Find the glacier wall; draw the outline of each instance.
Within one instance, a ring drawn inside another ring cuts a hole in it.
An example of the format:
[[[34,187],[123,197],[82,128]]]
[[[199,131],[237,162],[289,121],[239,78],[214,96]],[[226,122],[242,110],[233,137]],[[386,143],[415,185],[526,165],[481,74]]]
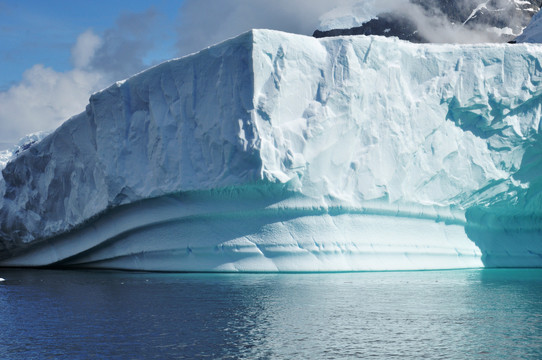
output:
[[[186,190],[208,189],[258,180],[261,161],[254,149],[254,137],[247,128],[245,139],[236,135],[252,121],[247,109],[251,105],[250,34],[233,41],[179,61],[170,61],[93,95],[86,111],[70,119],[52,134],[8,164],[2,172],[7,187],[2,210],[0,235],[5,242],[25,243],[65,232],[108,209],[138,200]]]
[[[0,186],[0,266],[62,265],[152,270],[205,271],[331,271],[454,268],[486,266],[542,266],[540,217],[539,134],[542,86],[541,49],[535,45],[419,45],[382,37],[351,37],[320,39],[265,30],[255,30],[195,54],[161,64],[93,95],[86,111],[70,119],[52,134],[11,160],[2,171]]]

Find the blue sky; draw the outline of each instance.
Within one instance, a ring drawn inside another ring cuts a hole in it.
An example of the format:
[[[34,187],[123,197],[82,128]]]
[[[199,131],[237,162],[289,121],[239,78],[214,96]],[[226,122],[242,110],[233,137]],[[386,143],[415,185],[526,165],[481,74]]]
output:
[[[78,36],[88,29],[92,29],[98,34],[113,26],[122,13],[142,13],[151,8],[155,10],[159,18],[152,30],[161,41],[156,43],[153,49],[146,54],[145,60],[150,63],[154,61],[166,59],[175,55],[175,36],[168,30],[175,29],[175,21],[182,1],[166,0],[159,1],[137,0],[110,0],[106,1],[84,0],[73,1],[59,0],[14,0],[10,1],[0,1],[0,63],[1,67],[0,78],[0,90],[5,90],[14,83],[20,81],[23,72],[37,63],[52,67],[59,72],[71,69],[70,52]]]
[[[9,147],[26,134],[53,130],[70,117],[83,111],[91,94],[161,61],[191,53],[254,28],[268,28],[309,35],[317,28],[321,14],[327,13],[339,4],[352,4],[359,0],[158,0],[0,0],[0,151]]]

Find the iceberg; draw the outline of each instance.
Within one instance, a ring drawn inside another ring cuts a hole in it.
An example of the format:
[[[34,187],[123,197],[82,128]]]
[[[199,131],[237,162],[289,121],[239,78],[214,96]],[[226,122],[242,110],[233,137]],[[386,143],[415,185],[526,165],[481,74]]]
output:
[[[50,133],[41,131],[40,132],[32,133],[25,136],[21,139],[15,145],[8,149],[0,151],[0,169],[3,169],[10,160],[16,156],[21,152],[31,147],[35,143],[40,141]]]
[[[540,119],[542,110],[542,48],[532,44],[413,44],[398,39],[373,36],[315,38],[268,30],[254,30],[186,57],[165,62],[92,95],[85,111],[71,118],[48,136],[12,157],[1,172],[0,191],[0,266],[50,266],[172,271],[337,271],[449,269],[489,266],[542,266],[542,196]]]

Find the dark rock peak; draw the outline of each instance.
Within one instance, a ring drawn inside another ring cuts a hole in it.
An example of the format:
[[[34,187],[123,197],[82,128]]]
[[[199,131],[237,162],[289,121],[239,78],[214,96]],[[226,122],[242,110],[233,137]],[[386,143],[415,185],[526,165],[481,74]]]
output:
[[[384,13],[375,18],[365,23],[361,26],[348,29],[335,29],[327,31],[322,31],[316,30],[313,34],[315,38],[349,35],[383,35],[389,37],[393,37],[393,36],[416,43],[426,42],[426,40],[418,34],[417,28],[414,22],[409,18],[403,15],[392,13]]]
[[[495,28],[500,29],[510,28],[515,34],[519,34],[527,25],[534,14],[539,11],[542,5],[542,0],[517,1],[513,0],[462,0],[409,0],[412,4],[420,7],[427,17],[444,17],[449,23],[471,29]],[[429,42],[418,30],[415,19],[406,14],[392,11],[383,13],[360,26],[347,29],[334,29],[327,31],[316,30],[312,35],[318,38],[323,37],[347,35],[380,35],[389,37],[393,36],[416,43]],[[503,42],[512,41],[516,37],[504,31],[501,35],[495,34],[495,39]]]

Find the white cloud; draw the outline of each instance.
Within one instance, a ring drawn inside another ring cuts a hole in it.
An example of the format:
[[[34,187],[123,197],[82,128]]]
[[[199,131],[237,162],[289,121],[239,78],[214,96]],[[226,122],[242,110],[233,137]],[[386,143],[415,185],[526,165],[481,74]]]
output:
[[[138,72],[144,69],[147,65],[144,60],[146,54],[152,50],[157,39],[161,35],[153,30],[159,27],[158,21],[159,17],[158,13],[152,8],[140,13],[125,13],[121,14],[112,28],[108,29],[104,32],[100,46],[97,46],[91,58],[89,58],[88,68],[93,70],[102,72],[107,74],[109,78],[113,81],[121,80]]]
[[[21,82],[0,93],[0,124],[2,124],[2,131],[0,135],[0,141],[11,143],[28,133],[44,130],[54,129],[71,116],[83,111],[90,95],[105,85],[108,81],[103,74],[99,72],[88,71],[78,68],[65,72],[58,72],[41,64],[37,64],[25,71]],[[85,57],[80,54],[73,62],[81,66],[85,64]],[[74,45],[74,49],[81,48],[79,42]],[[79,39],[83,42],[89,40],[84,37]],[[86,54],[87,58],[92,54]]]
[[[156,14],[152,9],[142,13],[127,13],[121,15],[114,26],[104,32],[103,36],[97,35],[90,29],[80,34],[71,50],[73,69],[69,71],[59,72],[42,64],[37,64],[24,72],[22,80],[5,91],[0,91],[0,150],[9,146],[28,133],[53,130],[70,117],[84,111],[90,95],[116,81],[142,70],[145,66],[143,59],[153,45],[152,36],[149,30],[156,18]]]
[[[486,28],[467,28],[453,23],[435,7],[429,13],[408,0],[338,0],[334,1],[322,0],[220,0],[185,0],[180,9],[180,18],[178,30],[178,48],[180,56],[191,53],[254,28],[267,28],[302,34],[311,35],[316,29],[327,30],[334,28],[347,28],[359,26],[380,13],[394,11],[410,17],[417,25],[421,34],[431,42],[452,42],[465,43],[498,41],[494,31],[490,31]],[[458,10],[474,9],[478,4],[488,0],[458,0],[454,5]],[[425,5],[436,3],[426,0]],[[511,0],[500,0],[506,2]]]
[[[318,28],[320,16],[340,5],[355,4],[356,0],[276,0],[272,1],[264,0],[186,0],[180,8],[180,16],[178,32],[178,47],[180,55],[197,51],[206,46],[214,44],[254,28],[263,28],[279,30],[295,33],[310,35]]]
[[[74,67],[80,69],[87,68],[90,64],[96,52],[103,44],[103,40],[90,29],[83,33],[78,36],[76,43],[71,50],[72,60]]]
[[[99,73],[92,73],[77,69],[64,73],[60,73],[39,64],[34,66],[23,74],[23,81],[4,92],[0,93],[0,123],[2,123],[2,137],[4,141],[14,140],[28,133],[43,130],[49,130],[54,128],[69,117],[82,111],[90,94],[101,86],[103,78]]]
[[[497,42],[501,41],[495,32],[488,31],[489,26],[467,27],[452,22],[435,7],[432,13],[423,10],[421,6],[408,3],[402,3],[395,10],[405,15],[414,21],[420,34],[431,43],[470,43]],[[476,7],[476,2],[469,0],[471,7]],[[465,6],[466,2],[462,4]]]

